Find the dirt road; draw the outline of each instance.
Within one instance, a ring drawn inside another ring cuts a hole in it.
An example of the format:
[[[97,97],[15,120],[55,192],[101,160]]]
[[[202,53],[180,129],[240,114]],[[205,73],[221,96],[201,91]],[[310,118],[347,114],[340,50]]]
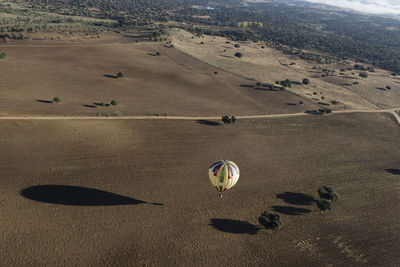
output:
[[[0,117],[0,120],[72,120],[70,119],[79,120],[143,120],[151,119],[174,120],[217,120],[221,119],[221,116],[119,116],[121,117],[113,116],[108,117],[100,116],[6,116],[4,117]],[[316,115],[312,112],[299,112],[301,113],[280,114],[248,115],[238,116],[234,116],[238,119],[246,119],[269,118],[292,117],[303,116]],[[396,110],[400,110],[400,108],[392,108],[394,109],[370,110],[348,110],[334,111],[333,115],[334,114],[353,113],[388,113],[392,114],[400,126],[400,118],[398,114],[397,116]]]

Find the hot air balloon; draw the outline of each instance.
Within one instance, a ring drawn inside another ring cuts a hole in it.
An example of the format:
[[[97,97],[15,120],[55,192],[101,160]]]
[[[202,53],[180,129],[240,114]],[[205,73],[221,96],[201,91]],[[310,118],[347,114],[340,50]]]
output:
[[[227,160],[222,160],[212,164],[209,170],[209,177],[211,182],[216,189],[219,193],[221,198],[223,192],[233,187],[237,182],[239,178],[240,172],[238,166],[234,162]]]

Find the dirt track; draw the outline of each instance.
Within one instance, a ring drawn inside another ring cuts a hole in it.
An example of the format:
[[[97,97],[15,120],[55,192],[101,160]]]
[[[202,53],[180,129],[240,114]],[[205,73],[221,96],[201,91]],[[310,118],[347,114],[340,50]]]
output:
[[[155,119],[174,120],[218,120],[222,117],[212,116],[134,116],[112,117],[105,117],[77,116],[8,116],[6,117],[0,117],[0,120],[68,120],[72,119],[77,120],[131,120]],[[234,116],[238,119],[246,119],[269,118],[274,118],[291,117],[315,115],[311,113],[307,113],[301,112],[303,113],[277,114],[257,115],[239,116]],[[400,118],[395,111],[400,109],[400,108],[393,108],[395,109],[377,110],[347,110],[335,111],[334,114],[364,113],[391,113],[400,125]]]

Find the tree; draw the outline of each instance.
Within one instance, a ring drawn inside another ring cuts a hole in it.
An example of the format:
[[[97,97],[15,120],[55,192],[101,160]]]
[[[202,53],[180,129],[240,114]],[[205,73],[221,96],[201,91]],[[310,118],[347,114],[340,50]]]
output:
[[[359,73],[359,76],[362,78],[367,78],[368,76],[368,74],[364,72]]]
[[[61,99],[59,97],[55,97],[54,96],[53,101],[57,103],[61,102]]]
[[[125,75],[121,72],[119,72],[119,74],[118,72],[116,76],[119,78],[123,78],[124,76]]]
[[[242,58],[243,56],[244,55],[240,52],[236,52],[234,55],[235,57]]]
[[[287,80],[280,81],[280,85],[284,86],[282,87],[287,87],[291,88],[291,81],[289,79],[285,79]]]
[[[317,207],[322,211],[331,211],[332,209],[332,202],[325,200],[316,200]]]
[[[321,199],[323,199],[334,202],[338,200],[339,199],[339,195],[330,187],[324,186],[318,189],[318,193]]]
[[[302,81],[302,83],[307,85],[308,84],[310,83],[310,80],[306,78],[305,77]]]
[[[227,115],[223,116],[222,115],[222,120],[224,124],[229,124],[233,121],[230,120],[232,119],[228,117],[230,116],[225,116]]]
[[[385,88],[388,90],[391,90],[391,86],[387,85]]]
[[[156,55],[159,56],[160,56],[160,52],[156,52]]]
[[[282,226],[283,225],[279,214],[274,214],[267,212],[269,211],[265,211],[261,213],[261,216],[259,216],[258,221],[262,227],[263,226],[266,229],[276,231],[278,231]]]
[[[317,110],[321,113],[319,114],[328,114],[332,113],[332,110],[328,108],[321,108]]]
[[[118,104],[117,101],[113,100],[109,103],[112,103],[110,104],[114,106]]]

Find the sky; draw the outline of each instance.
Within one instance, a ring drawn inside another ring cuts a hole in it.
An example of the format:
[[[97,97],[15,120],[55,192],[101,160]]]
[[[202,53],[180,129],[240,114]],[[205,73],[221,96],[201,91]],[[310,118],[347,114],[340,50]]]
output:
[[[400,0],[304,0],[306,1],[314,3],[326,4],[355,10],[368,13],[375,14],[395,14],[400,15]]]

